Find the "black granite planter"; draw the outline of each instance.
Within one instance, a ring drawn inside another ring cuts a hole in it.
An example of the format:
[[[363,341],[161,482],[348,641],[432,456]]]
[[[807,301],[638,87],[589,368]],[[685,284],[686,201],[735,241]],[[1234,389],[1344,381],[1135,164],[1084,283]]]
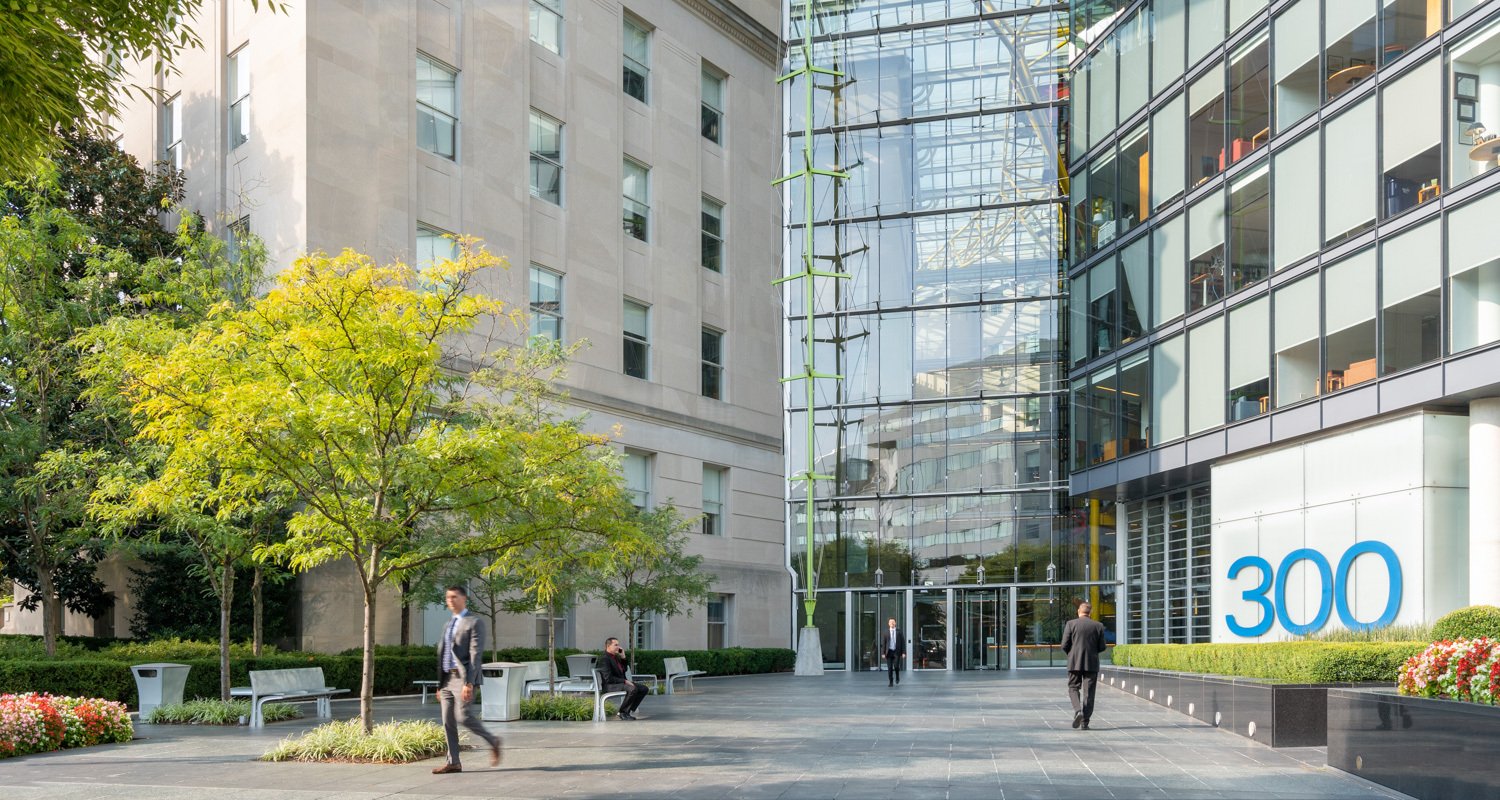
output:
[[[1500,797],[1500,772],[1493,763],[1500,752],[1500,707],[1453,701],[1400,696],[1389,690],[1332,689],[1328,693],[1328,765],[1424,800],[1438,800]]]
[[[1327,743],[1327,712],[1326,695],[1330,685],[1282,684],[1255,679],[1109,666],[1101,670],[1101,683],[1128,692],[1210,724],[1273,747],[1321,746]]]

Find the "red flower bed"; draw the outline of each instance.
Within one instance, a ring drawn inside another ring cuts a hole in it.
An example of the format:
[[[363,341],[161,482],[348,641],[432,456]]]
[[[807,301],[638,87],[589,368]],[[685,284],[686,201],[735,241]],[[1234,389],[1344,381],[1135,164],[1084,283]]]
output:
[[[89,698],[57,697],[45,694],[0,694],[0,758],[103,743],[129,741],[133,735],[133,729],[124,705],[116,702]]]

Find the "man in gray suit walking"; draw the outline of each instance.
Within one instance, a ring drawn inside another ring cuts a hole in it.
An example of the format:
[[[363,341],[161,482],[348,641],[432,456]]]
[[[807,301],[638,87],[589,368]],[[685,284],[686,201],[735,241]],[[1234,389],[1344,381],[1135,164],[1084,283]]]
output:
[[[484,627],[478,617],[467,613],[467,592],[463,586],[449,586],[445,592],[445,603],[454,616],[444,628],[443,637],[438,643],[439,688],[437,692],[447,745],[447,764],[432,770],[435,775],[461,772],[458,735],[458,724],[462,724],[471,732],[489,744],[491,752],[490,767],[498,766],[501,759],[501,740],[487,731],[477,718],[468,715],[469,706],[481,684],[484,647]]]
[[[1087,601],[1079,605],[1077,618],[1069,621],[1064,628],[1061,647],[1067,655],[1068,685],[1069,698],[1075,712],[1072,728],[1088,730],[1094,706],[1095,693],[1100,666],[1099,655],[1106,650],[1105,631],[1103,624],[1090,618],[1091,606]],[[1080,699],[1080,687],[1084,695]]]

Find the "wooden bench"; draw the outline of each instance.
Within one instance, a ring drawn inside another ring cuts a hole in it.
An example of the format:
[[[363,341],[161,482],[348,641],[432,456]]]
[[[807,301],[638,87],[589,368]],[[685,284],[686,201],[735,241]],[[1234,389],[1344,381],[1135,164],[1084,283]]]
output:
[[[685,679],[687,691],[693,691],[692,680],[694,676],[707,675],[706,671],[700,670],[692,670],[688,668],[685,657],[669,657],[664,659],[664,666],[666,690],[667,695],[673,694],[673,682],[678,679]]]
[[[316,700],[317,715],[321,718],[331,718],[331,696],[348,693],[349,689],[340,689],[327,686],[322,669],[318,667],[306,668],[249,671],[251,687],[235,687],[231,689],[231,696],[250,697],[252,704],[250,727],[255,728],[263,727],[262,706],[268,702],[290,700]]]

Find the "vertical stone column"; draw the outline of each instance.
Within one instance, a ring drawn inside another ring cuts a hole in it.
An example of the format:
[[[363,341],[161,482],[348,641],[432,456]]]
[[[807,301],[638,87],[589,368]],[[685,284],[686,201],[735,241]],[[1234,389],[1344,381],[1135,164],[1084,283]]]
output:
[[[1469,604],[1500,605],[1500,552],[1500,398],[1485,398],[1472,401],[1469,408]]]

